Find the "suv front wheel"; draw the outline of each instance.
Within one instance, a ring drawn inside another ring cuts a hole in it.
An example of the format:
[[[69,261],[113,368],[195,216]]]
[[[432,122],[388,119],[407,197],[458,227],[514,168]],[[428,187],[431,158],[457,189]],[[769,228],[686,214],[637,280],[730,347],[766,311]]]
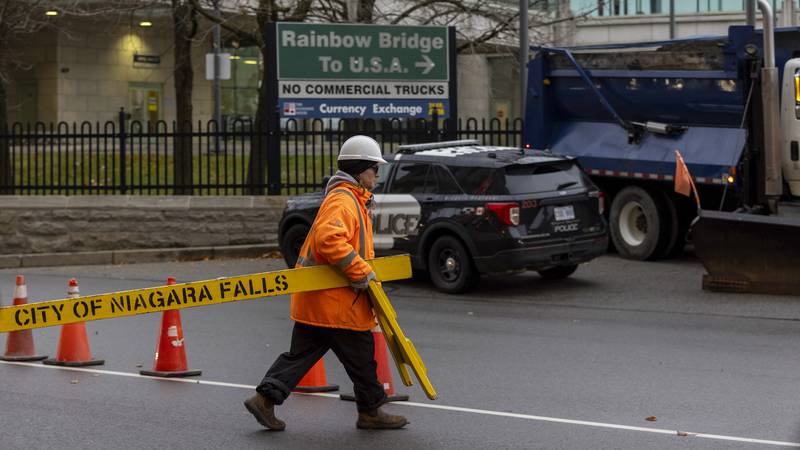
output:
[[[428,270],[432,283],[442,292],[453,294],[464,292],[475,285],[479,278],[479,273],[474,269],[472,261],[466,248],[459,240],[451,236],[441,236],[431,246],[428,258]]]
[[[298,223],[289,228],[284,235],[280,245],[287,267],[292,268],[294,267],[298,258],[302,246],[310,229],[309,226],[303,223]]]

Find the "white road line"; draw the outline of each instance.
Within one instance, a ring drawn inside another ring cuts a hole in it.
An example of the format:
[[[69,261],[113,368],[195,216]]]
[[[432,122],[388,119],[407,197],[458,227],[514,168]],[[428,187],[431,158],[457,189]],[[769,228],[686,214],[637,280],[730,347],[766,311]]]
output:
[[[504,417],[527,420],[624,430],[689,437],[779,446],[800,448],[800,442],[792,442],[760,439],[674,430],[641,427],[599,422],[586,421],[542,416],[477,409],[443,405],[404,401],[392,403],[393,405],[425,408],[484,415]],[[254,390],[257,386],[241,384],[183,378],[164,378],[147,376],[134,373],[74,367],[43,365],[39,363],[0,361],[0,364],[32,367],[117,376],[135,378],[156,379],[160,381],[166,381]],[[339,399],[339,394],[311,393],[295,393],[293,394],[332,398]]]

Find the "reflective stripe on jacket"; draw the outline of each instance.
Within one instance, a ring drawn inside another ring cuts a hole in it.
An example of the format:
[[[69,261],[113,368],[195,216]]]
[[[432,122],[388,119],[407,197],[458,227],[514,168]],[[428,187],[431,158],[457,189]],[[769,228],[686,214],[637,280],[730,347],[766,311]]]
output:
[[[359,281],[368,276],[372,269],[364,260],[374,258],[372,223],[366,204],[372,196],[368,190],[350,183],[341,183],[331,190],[325,197],[309,233],[301,249],[296,267],[324,264],[331,264],[338,268],[352,281]],[[298,322],[317,326],[365,331],[373,328],[375,324],[373,311],[366,293],[358,294],[349,287],[296,293],[292,295],[291,318]]]

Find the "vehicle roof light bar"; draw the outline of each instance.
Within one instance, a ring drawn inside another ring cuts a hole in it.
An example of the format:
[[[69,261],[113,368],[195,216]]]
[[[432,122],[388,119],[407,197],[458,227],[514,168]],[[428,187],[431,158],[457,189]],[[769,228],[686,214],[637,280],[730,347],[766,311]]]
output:
[[[460,140],[436,142],[432,143],[403,145],[398,147],[398,150],[402,153],[413,153],[419,151],[435,149],[473,145],[480,145],[480,141],[472,139],[474,140]]]

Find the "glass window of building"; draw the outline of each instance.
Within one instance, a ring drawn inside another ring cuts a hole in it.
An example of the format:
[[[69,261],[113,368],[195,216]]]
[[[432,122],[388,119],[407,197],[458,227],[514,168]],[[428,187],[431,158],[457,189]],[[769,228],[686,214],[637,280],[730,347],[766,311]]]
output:
[[[231,79],[221,81],[221,112],[224,120],[231,122],[237,119],[254,119],[258,101],[258,91],[260,83],[262,66],[260,51],[255,45],[237,48],[223,48],[222,52],[231,54]]]
[[[591,16],[600,17],[669,14],[669,0],[569,0],[571,9],[575,15],[589,12]],[[676,14],[694,14],[728,12],[740,12],[744,11],[745,0],[675,0],[675,8]],[[780,11],[782,1],[772,0],[773,10]]]
[[[545,11],[556,12],[559,2],[568,2],[572,13],[576,15],[588,14],[589,16],[600,17],[647,15],[669,14],[669,0],[529,0],[529,7],[531,11]],[[744,12],[745,0],[675,0],[675,8],[676,14],[694,14],[728,12]],[[774,11],[778,13],[782,8],[783,0],[768,0],[771,4]],[[498,0],[513,7],[519,4],[518,0]],[[796,6],[799,0],[795,0]]]

